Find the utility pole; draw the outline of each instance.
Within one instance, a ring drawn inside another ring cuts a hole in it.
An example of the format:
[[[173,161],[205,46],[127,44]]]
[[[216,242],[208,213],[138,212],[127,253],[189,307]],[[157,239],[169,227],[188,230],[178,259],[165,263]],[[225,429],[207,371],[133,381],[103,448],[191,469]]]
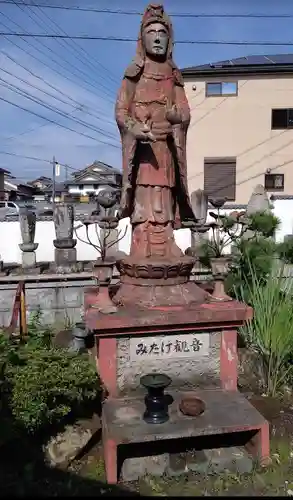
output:
[[[53,182],[52,187],[52,202],[54,208],[55,203],[55,199],[56,181],[56,160],[54,155],[53,158],[53,173],[52,178]]]

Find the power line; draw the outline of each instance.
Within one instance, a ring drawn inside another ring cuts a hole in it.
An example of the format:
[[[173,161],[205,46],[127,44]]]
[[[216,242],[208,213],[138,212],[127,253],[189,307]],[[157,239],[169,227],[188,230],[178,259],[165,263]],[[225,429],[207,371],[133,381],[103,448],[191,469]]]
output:
[[[0,150],[0,154],[26,159],[39,162],[44,162],[50,164],[52,164],[52,160],[45,159],[43,158],[25,155],[20,154],[11,152],[4,151]],[[65,164],[58,161],[58,164],[63,167],[66,167],[70,170],[77,172],[81,169],[77,169],[67,164],[68,163]],[[8,166],[7,169],[9,168]]]
[[[103,129],[90,124],[80,119],[72,117],[69,113],[64,112],[55,107],[56,106],[49,105],[43,101],[39,98],[34,97],[30,94],[24,90],[12,84],[1,78],[0,77],[0,81],[3,82],[2,85],[12,91],[44,107],[50,111],[57,113],[61,116],[71,120],[102,135],[110,139],[117,139],[114,135],[110,133],[106,133]]]
[[[99,72],[99,68],[102,68],[110,82],[113,82],[115,85],[119,83],[116,76],[94,56],[88,54],[88,53],[84,48],[79,46],[75,41],[71,41],[73,46],[78,52],[82,54],[82,57],[86,56],[86,62],[87,60],[94,69],[96,69],[93,63],[97,65]],[[50,17],[47,13],[43,11],[43,9],[38,6],[34,3],[31,7],[37,7],[41,12],[52,24],[56,26],[59,31],[65,35],[69,34],[63,30],[55,20]],[[25,5],[24,0],[23,0],[21,5]],[[16,4],[15,0],[12,1]],[[69,45],[69,42],[66,43]]]
[[[71,106],[82,109],[84,113],[92,116],[101,121],[101,117],[96,115],[92,112],[84,109],[86,106],[79,102],[75,100],[70,96],[65,93],[40,76],[35,73],[34,72],[17,61],[9,54],[4,51],[1,52],[15,64],[23,69],[37,79],[42,81],[46,85],[66,98],[71,102],[72,102]],[[102,121],[113,125],[113,121],[108,121],[105,116]],[[22,79],[14,75],[11,72],[11,76],[12,76],[20,80]],[[1,70],[8,73],[8,70]],[[100,114],[103,115],[103,114],[100,109]],[[67,104],[70,105],[69,101]]]
[[[40,88],[10,72],[2,68],[2,71],[34,88],[45,94],[49,95],[55,99],[57,99],[61,102],[70,106],[74,107],[74,110],[79,110],[84,112],[84,113],[94,117],[97,120],[101,120],[101,117],[96,115],[92,112],[84,108],[87,107],[66,94],[46,80],[15,60],[12,56],[4,51],[2,51],[2,55],[3,54],[15,64],[26,71],[35,78],[42,81],[46,85],[54,90],[66,98],[70,102],[66,102],[65,100],[58,97]],[[114,124],[113,119],[111,122],[105,118],[103,118],[102,122],[106,122],[112,125]]]
[[[49,55],[43,50],[35,46],[24,37],[20,35],[19,39],[20,38],[33,48],[35,50],[42,54],[52,62],[56,64],[58,68],[62,67],[61,68],[78,79],[82,81],[82,85],[79,81],[78,84],[79,86],[84,88],[87,92],[91,92],[94,96],[99,98],[103,97],[106,101],[110,99],[103,96],[99,95],[88,89],[85,85],[86,85],[92,88],[96,91],[96,87],[92,83],[87,81],[81,76],[79,71],[77,71],[78,74],[75,73],[76,67],[70,63],[69,63],[63,58],[66,63],[73,67],[74,71],[67,68],[51,56]],[[27,53],[32,57],[48,67],[56,73],[60,74],[63,77],[74,82],[76,85],[76,82],[68,77],[63,75],[60,71],[53,68],[49,65],[30,53]],[[0,12],[1,15],[6,18],[12,23],[22,29],[22,26],[15,22],[8,16],[2,12]],[[9,39],[4,33],[3,35],[4,37],[19,48],[27,54],[25,50],[14,42],[9,40]],[[29,34],[26,30],[25,34],[32,38],[36,38],[33,34]],[[47,49],[55,55],[57,54],[50,48],[46,46]],[[9,27],[2,22],[1,24],[6,28],[9,29]],[[44,46],[40,41],[36,39],[36,40],[43,48]],[[13,32],[8,32],[8,35],[11,36]],[[56,55],[62,60],[62,57],[60,58],[59,54]]]
[[[56,9],[68,11],[89,12],[103,14],[111,14],[135,16],[142,16],[144,12],[138,11],[133,11],[117,9],[99,9],[86,7],[74,6],[71,7],[58,5],[40,4],[23,2],[20,4],[28,7],[38,7],[50,9]],[[293,14],[264,14],[260,13],[254,14],[231,14],[227,13],[223,14],[187,13],[183,13],[171,12],[168,14],[172,17],[185,18],[249,18],[266,18],[270,19],[283,18],[292,18]],[[5,0],[1,0],[0,4],[7,4],[16,5],[21,3],[20,2]]]
[[[52,164],[52,161],[45,159],[30,156],[22,155],[10,152],[4,151],[0,151],[0,154],[8,155],[36,161],[40,162],[40,161]],[[259,177],[260,177],[261,173],[258,173],[254,175],[237,183],[236,182],[236,187],[239,186]],[[274,171],[280,168],[289,164],[293,161],[292,159],[291,159],[272,167],[271,166],[271,171]],[[80,170],[69,166],[69,165],[58,162],[61,166],[67,167],[72,170],[76,171]],[[231,184],[224,186],[220,186],[220,190],[230,186]],[[256,162],[246,167],[248,168],[252,167]]]
[[[91,73],[91,77],[94,81],[94,78],[95,69],[89,65],[83,55],[83,59],[77,56],[76,49],[71,47],[70,43],[77,45],[78,50],[80,50],[78,45],[76,41],[61,40],[57,40],[61,43],[64,44],[65,48],[69,47],[72,52],[74,57],[80,62],[87,67],[89,67]],[[40,16],[37,12],[32,12],[33,16],[29,13],[27,9],[23,8],[22,4],[18,4],[14,3],[22,12],[26,12],[30,19],[31,19],[42,29],[44,25],[46,30],[47,26],[45,22]],[[109,86],[107,86],[102,83],[97,79],[96,84],[102,89],[104,94],[110,97],[112,103],[113,94],[109,94]],[[39,8],[37,9],[54,25],[65,35],[69,35],[65,31],[61,29],[55,21],[51,19],[49,15],[43,14],[41,9]],[[68,60],[58,54],[57,54],[59,58],[65,61],[68,65],[72,65]],[[45,47],[56,55],[56,52],[47,46]],[[53,26],[53,32],[57,35],[59,34]],[[89,76],[82,70],[79,71],[87,77]],[[39,23],[38,18],[40,21]]]
[[[98,139],[82,132],[79,132],[65,125],[59,123],[54,120],[52,120],[37,113],[21,106],[0,96],[0,100],[9,104],[17,108],[27,112],[39,118],[43,119],[60,127],[90,139],[103,144],[114,147],[115,148],[120,149],[120,146],[104,141]]]
[[[44,123],[37,126],[24,131],[18,134],[8,137],[2,137],[0,138],[1,142],[9,141],[10,140],[14,140],[22,136],[35,131],[43,127],[50,125],[49,123]],[[69,114],[73,114],[78,109],[74,110]]]
[[[78,35],[59,35],[39,33],[32,33],[0,32],[0,36],[18,37],[25,38],[38,38],[61,39],[81,40],[85,40],[92,41],[90,40],[104,41],[137,42],[137,38],[118,37],[110,36],[100,36]],[[293,42],[283,41],[278,41],[274,42],[270,41],[234,41],[212,40],[178,40],[173,43],[178,44],[184,44],[207,45],[235,45],[240,46],[244,45],[255,46],[293,46]]]

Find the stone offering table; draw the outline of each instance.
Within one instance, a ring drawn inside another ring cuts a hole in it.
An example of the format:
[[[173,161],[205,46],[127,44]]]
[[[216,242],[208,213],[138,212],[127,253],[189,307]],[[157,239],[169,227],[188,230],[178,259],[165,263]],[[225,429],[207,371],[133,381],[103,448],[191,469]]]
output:
[[[269,454],[269,428],[268,424],[256,409],[238,392],[218,390],[195,391],[195,395],[205,401],[206,407],[205,412],[196,418],[184,416],[180,411],[178,407],[181,397],[193,393],[170,393],[174,400],[169,409],[170,420],[163,424],[154,425],[145,423],[141,418],[144,411],[144,401],[140,398],[126,398],[109,400],[103,409],[102,429],[107,479],[108,483],[117,484],[120,466],[119,445],[128,444],[139,444],[143,447],[149,443],[157,444],[160,439],[162,447],[167,441],[188,438],[197,438],[197,446],[194,439],[193,449],[202,449],[200,438],[211,436],[216,438],[220,435],[224,437],[232,434],[236,437],[238,445],[244,445],[249,454],[259,459],[267,458]],[[225,442],[223,438],[222,446]]]
[[[103,440],[105,453],[107,480],[112,483],[117,482],[117,446],[124,443],[140,442],[182,438],[211,434],[252,432],[245,444],[261,459],[268,458],[269,452],[268,423],[237,390],[237,328],[243,325],[244,321],[252,316],[252,309],[236,301],[203,304],[186,307],[160,307],[149,309],[123,307],[111,315],[103,315],[91,307],[92,293],[85,294],[86,325],[96,334],[99,373],[108,393],[108,397],[103,406]],[[193,418],[182,415],[178,409],[178,395],[170,409],[171,418],[168,423],[160,425],[147,425],[142,418],[144,403],[139,382],[141,376],[150,372],[161,372],[169,375],[172,379],[171,391],[175,389],[181,396],[187,389],[201,387],[195,393],[204,400],[206,407],[204,414],[199,417]]]

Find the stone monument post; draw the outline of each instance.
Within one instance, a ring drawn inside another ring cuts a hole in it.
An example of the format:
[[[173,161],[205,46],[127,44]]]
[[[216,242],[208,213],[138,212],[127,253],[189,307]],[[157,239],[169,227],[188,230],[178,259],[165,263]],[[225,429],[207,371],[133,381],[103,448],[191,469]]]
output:
[[[55,249],[55,265],[57,272],[72,271],[76,264],[76,247],[77,240],[73,238],[74,214],[74,210],[73,205],[63,203],[59,203],[55,205],[53,214],[56,238],[53,242]]]
[[[19,220],[22,239],[22,243],[18,245],[22,252],[22,268],[27,270],[36,267],[36,255],[35,251],[38,247],[38,243],[34,243],[36,223],[36,214],[28,209],[25,209],[20,212],[19,216]]]

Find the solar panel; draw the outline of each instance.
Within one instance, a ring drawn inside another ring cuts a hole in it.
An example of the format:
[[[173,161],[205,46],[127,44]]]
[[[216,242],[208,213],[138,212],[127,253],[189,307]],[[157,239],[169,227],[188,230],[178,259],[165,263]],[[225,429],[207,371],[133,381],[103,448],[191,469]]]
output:
[[[293,54],[276,54],[278,55],[266,56],[268,57],[277,64],[293,64]]]
[[[258,64],[256,65],[268,64],[269,61],[266,59],[264,55],[255,55],[251,56],[248,56],[248,60],[250,64]]]
[[[286,64],[293,64],[293,53],[291,54],[286,54],[264,55],[254,55],[241,57],[229,60],[225,60],[203,65],[192,67],[195,69],[200,70],[225,68],[233,66],[233,67],[237,67],[253,65],[263,65]]]
[[[248,59],[248,58],[244,56],[245,57],[243,57],[232,59],[233,65],[237,66],[242,65],[240,66],[249,64]]]

